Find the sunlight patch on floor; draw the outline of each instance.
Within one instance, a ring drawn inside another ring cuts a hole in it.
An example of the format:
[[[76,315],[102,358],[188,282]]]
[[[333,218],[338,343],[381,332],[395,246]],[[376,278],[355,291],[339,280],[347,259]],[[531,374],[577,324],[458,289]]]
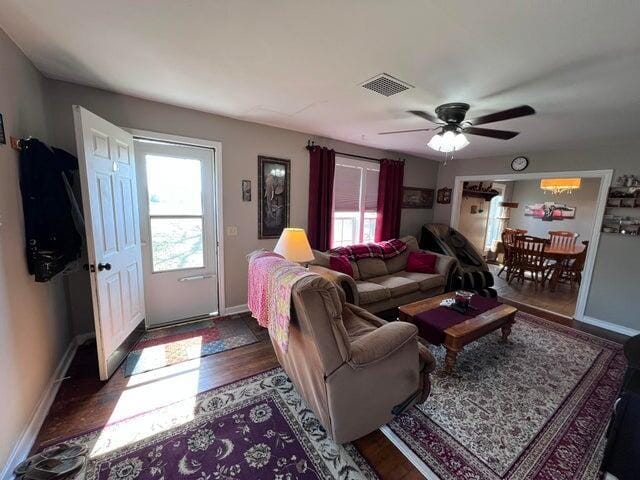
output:
[[[102,430],[93,447],[90,454],[92,458],[186,423],[194,419],[194,410],[199,386],[201,357],[189,361],[131,376],[127,384],[127,389],[121,394],[113,411],[106,425]],[[201,337],[198,345],[202,345]],[[197,337],[189,340],[195,341]]]

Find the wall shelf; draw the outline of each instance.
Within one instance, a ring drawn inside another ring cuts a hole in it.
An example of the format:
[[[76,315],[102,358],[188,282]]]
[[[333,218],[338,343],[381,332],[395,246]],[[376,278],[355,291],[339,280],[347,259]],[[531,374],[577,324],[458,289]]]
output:
[[[640,185],[626,186],[619,185],[610,187],[606,208],[607,213],[604,216],[601,228],[601,232],[610,234],[630,236],[640,236],[640,217],[635,217],[618,215],[614,215],[611,211],[620,210],[640,210],[640,197],[636,196],[640,190]]]

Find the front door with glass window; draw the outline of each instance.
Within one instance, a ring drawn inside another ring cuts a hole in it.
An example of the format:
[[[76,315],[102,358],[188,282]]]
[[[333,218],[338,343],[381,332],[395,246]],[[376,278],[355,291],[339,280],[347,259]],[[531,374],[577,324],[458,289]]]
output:
[[[136,139],[136,164],[138,169],[140,210],[143,260],[145,279],[145,297],[147,308],[147,327],[154,327],[218,313],[218,294],[215,219],[213,164],[216,152],[212,149]]]

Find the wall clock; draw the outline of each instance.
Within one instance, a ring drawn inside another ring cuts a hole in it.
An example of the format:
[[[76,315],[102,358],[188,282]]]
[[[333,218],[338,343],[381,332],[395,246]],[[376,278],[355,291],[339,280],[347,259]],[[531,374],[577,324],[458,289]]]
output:
[[[513,159],[511,163],[511,168],[515,171],[522,171],[528,167],[529,161],[527,157],[523,156],[518,156]]]

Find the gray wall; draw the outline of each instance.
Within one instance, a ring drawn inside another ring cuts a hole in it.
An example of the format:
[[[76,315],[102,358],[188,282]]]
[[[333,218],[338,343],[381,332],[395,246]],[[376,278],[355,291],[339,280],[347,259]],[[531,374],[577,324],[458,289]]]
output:
[[[277,240],[257,240],[257,204],[255,192],[257,185],[257,156],[261,154],[291,159],[291,225],[306,228],[309,184],[308,153],[304,148],[308,139],[343,152],[383,158],[399,158],[396,154],[331,140],[315,138],[306,134],[177,107],[64,82],[50,80],[48,86],[55,144],[71,152],[76,152],[73,127],[72,104],[78,104],[119,126],[218,141],[222,141],[223,197],[223,214],[225,226],[238,226],[238,237],[228,238],[225,244],[226,306],[246,304],[247,266],[245,255],[258,248],[273,248]],[[72,314],[75,332],[84,332],[93,330],[88,282],[85,273],[79,273],[71,280]],[[434,188],[437,175],[437,161],[404,156],[406,160],[405,184],[410,186]],[[432,210],[403,210],[401,234],[418,234],[420,225],[432,219]],[[240,187],[242,178],[252,180],[255,200],[249,203],[241,201]]]
[[[635,329],[640,331],[640,315],[635,307],[634,300],[640,297],[640,283],[637,276],[640,271],[640,237],[623,237],[603,233],[600,239],[585,315]],[[531,153],[523,152],[531,160],[526,172],[546,172],[609,169],[614,169],[614,178],[624,173],[640,175],[640,162],[638,158],[640,147],[640,142],[636,142],[573,150]],[[451,161],[446,165],[441,165],[438,177],[438,188],[445,187],[453,188],[455,177],[467,175],[495,175],[498,181],[500,174],[513,173],[509,165],[513,156],[506,157],[492,157]],[[434,216],[435,222],[450,223],[451,205],[436,205]]]
[[[560,230],[569,231],[580,234],[578,241],[590,240],[593,229],[597,202],[597,198],[600,186],[600,179],[592,178],[582,179],[581,188],[571,194],[563,194],[556,196],[544,193],[540,188],[540,180],[528,180],[511,182],[513,186],[511,201],[519,203],[519,207],[510,209],[510,219],[508,223],[509,227],[527,230],[529,235],[541,237],[547,237],[549,231]],[[524,216],[525,205],[545,202],[546,201],[554,201],[558,203],[563,203],[576,208],[576,214],[574,219],[567,219],[549,222],[530,216]]]
[[[48,141],[44,92],[45,80],[9,38],[0,29],[0,111],[3,115],[7,145],[0,145],[0,394],[0,468],[5,464],[20,435],[27,426],[55,371],[70,341],[63,280],[59,277],[48,283],[36,283],[26,270],[23,215],[18,176],[19,154],[9,146],[9,136],[20,137],[34,136]]]

